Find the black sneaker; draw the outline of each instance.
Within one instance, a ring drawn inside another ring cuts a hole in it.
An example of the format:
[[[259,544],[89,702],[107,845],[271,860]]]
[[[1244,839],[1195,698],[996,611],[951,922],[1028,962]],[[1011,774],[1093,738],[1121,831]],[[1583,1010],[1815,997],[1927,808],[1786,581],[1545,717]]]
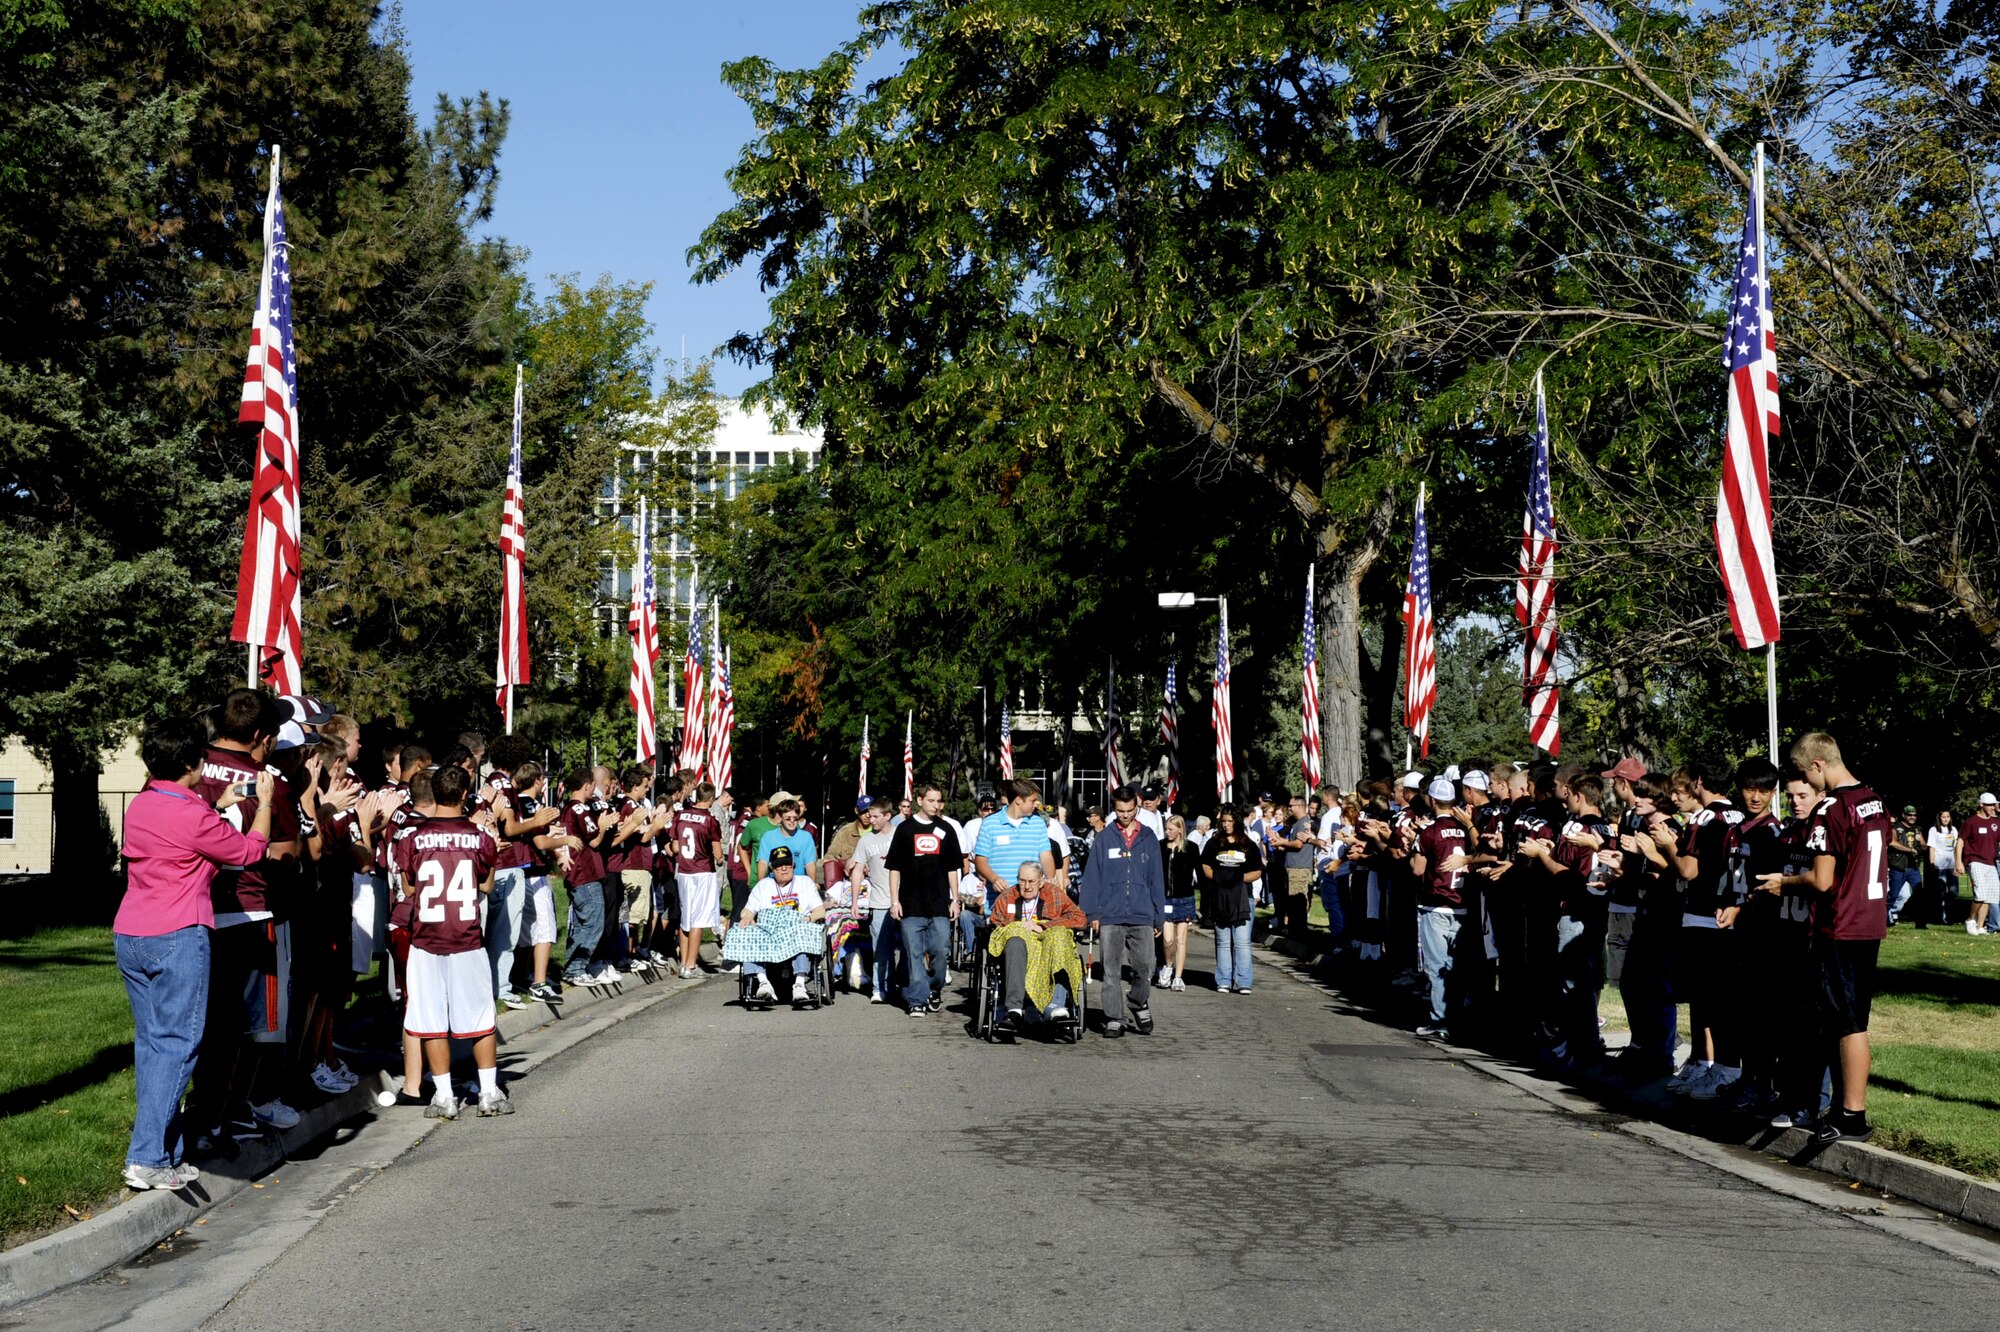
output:
[[[421,1092],[414,1096],[404,1091],[399,1087],[395,1093],[395,1098],[392,1105],[399,1108],[419,1108],[429,1104],[431,1098],[429,1094]]]
[[[933,994],[926,1006],[926,1011],[932,1014],[942,1013],[944,1007],[944,999],[942,994]]]
[[[1842,1140],[1863,1141],[1872,1135],[1873,1127],[1863,1112],[1852,1112],[1840,1107],[1828,1111],[1813,1128],[1811,1141],[1817,1145],[1826,1146]]]
[[[1117,1020],[1108,1020],[1104,1025],[1102,1032],[1103,1037],[1107,1039],[1121,1039],[1124,1033],[1124,1024]]]
[[[1134,1010],[1131,1016],[1133,1029],[1140,1035],[1150,1036],[1154,1029],[1154,1023],[1149,1007]]]

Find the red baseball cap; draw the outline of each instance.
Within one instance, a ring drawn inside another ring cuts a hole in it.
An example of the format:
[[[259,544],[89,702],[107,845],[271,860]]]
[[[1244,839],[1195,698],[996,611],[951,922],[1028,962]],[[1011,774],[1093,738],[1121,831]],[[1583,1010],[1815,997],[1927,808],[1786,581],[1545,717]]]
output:
[[[1628,756],[1622,758],[1609,769],[1602,772],[1601,776],[1607,779],[1624,779],[1628,781],[1637,780],[1647,775],[1647,768],[1639,759]]]

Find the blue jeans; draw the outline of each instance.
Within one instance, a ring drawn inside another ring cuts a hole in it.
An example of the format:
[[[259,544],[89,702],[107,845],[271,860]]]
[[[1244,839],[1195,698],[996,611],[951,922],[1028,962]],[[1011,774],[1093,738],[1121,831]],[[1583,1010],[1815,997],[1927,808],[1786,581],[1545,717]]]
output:
[[[1346,873],[1320,874],[1318,881],[1318,892],[1327,915],[1330,941],[1336,943],[1341,941],[1345,933],[1345,922],[1341,899],[1345,885]]]
[[[211,935],[208,926],[193,925],[159,936],[114,935],[115,958],[127,991],[135,1028],[136,1113],[127,1154],[128,1164],[160,1168],[178,1164],[183,1156],[181,1101],[196,1062],[206,1019],[211,958]]]
[[[890,993],[894,979],[898,946],[903,936],[901,928],[894,928],[889,910],[885,908],[880,910],[870,910],[870,935],[874,994],[886,1001]]]
[[[974,950],[976,938],[976,929],[985,922],[987,917],[971,909],[970,904],[962,904],[958,921],[961,938],[965,951],[969,954]]]
[[[588,970],[601,942],[605,921],[605,908],[603,883],[594,881],[569,886],[569,946],[563,975],[566,982],[580,981]]]
[[[1463,921],[1448,910],[1426,909],[1419,912],[1418,929],[1419,956],[1423,974],[1428,984],[1429,1023],[1441,1026],[1447,1019],[1447,979],[1452,967],[1452,951]]]
[[[1215,930],[1215,942],[1217,957],[1215,975],[1218,988],[1239,988],[1248,991],[1252,985],[1250,942],[1251,923],[1246,922],[1236,925],[1216,925]]]
[[[504,999],[512,990],[510,981],[515,951],[522,940],[522,918],[527,896],[527,872],[525,867],[499,868],[494,873],[494,888],[488,899],[484,936],[485,948],[494,970],[494,992],[497,999]]]
[[[913,1010],[929,1003],[934,992],[941,995],[946,983],[950,921],[948,916],[924,917],[906,916],[901,923],[901,933],[907,959],[908,976],[904,993],[907,1006]],[[928,966],[925,961],[926,952],[929,956]]]
[[[810,954],[798,954],[791,959],[789,968],[794,976],[802,977],[809,976],[811,969]],[[755,962],[744,962],[743,971],[750,976],[761,975],[766,972],[766,965]]]
[[[1921,871],[1915,866],[1907,869],[1890,869],[1889,874],[1887,899],[1889,916],[1893,918],[1899,915],[1915,893],[1921,888],[1922,878]]]

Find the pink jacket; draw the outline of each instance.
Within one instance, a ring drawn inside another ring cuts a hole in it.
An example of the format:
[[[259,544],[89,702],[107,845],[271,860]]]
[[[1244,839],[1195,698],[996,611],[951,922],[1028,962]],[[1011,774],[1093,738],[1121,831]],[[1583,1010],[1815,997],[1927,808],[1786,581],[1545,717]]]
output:
[[[114,932],[132,936],[157,936],[195,925],[215,925],[209,885],[220,867],[254,864],[264,857],[267,842],[263,834],[239,832],[197,794],[176,783],[154,780],[131,802],[125,818],[122,854],[127,864],[127,889],[114,920]]]

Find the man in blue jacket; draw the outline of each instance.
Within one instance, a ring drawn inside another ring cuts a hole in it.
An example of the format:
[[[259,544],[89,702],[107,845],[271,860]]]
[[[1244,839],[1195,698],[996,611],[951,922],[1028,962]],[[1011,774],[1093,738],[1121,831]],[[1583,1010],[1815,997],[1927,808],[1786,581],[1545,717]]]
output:
[[[1106,1038],[1121,1038],[1126,1026],[1126,997],[1120,990],[1121,969],[1131,967],[1130,1024],[1140,1035],[1150,1035],[1154,1027],[1149,1005],[1155,939],[1164,924],[1165,888],[1163,856],[1158,838],[1138,820],[1138,792],[1127,784],[1112,792],[1115,821],[1096,835],[1082,878],[1081,907],[1093,925],[1102,930],[1105,1025],[1102,1032]]]

